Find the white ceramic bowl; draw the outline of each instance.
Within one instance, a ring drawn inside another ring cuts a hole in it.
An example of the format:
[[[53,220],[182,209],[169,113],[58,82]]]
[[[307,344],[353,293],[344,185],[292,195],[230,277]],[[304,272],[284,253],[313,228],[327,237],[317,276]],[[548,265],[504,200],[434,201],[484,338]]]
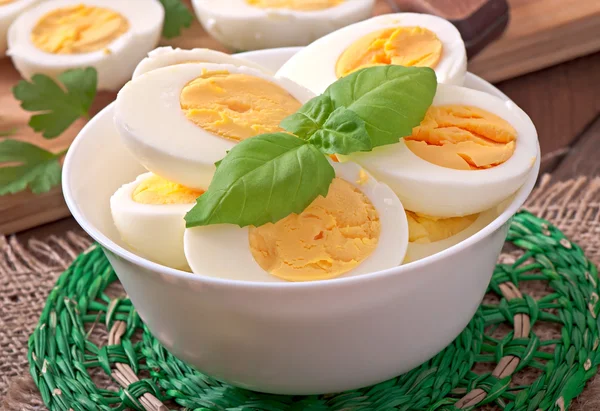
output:
[[[501,215],[481,231],[464,241],[433,256],[389,270],[345,279],[304,283],[253,283],[204,277],[164,267],[137,256],[124,247],[111,219],[109,199],[116,189],[144,171],[123,145],[113,124],[113,108],[112,104],[91,120],[81,132],[69,150],[63,171],[63,189],[67,204],[77,221],[103,248],[142,319],[159,341],[176,356],[205,373],[234,385],[265,392],[288,394],[313,394],[343,391],[377,383],[405,372],[429,359],[451,342],[468,323],[482,300],[507,233],[510,218],[524,202],[534,185],[539,169],[539,157],[527,181]],[[245,57],[275,70],[299,49],[290,48],[246,53]],[[470,73],[465,85],[506,98],[499,90]]]

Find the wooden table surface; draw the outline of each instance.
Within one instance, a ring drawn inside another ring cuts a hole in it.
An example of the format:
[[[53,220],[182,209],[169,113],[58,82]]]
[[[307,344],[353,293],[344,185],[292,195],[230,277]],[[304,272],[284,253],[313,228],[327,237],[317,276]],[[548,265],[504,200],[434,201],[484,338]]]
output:
[[[542,172],[552,172],[556,180],[565,180],[578,175],[600,176],[600,52],[573,60],[539,71],[499,83],[497,86],[529,114],[537,127],[542,151]],[[42,239],[51,235],[60,234],[68,230],[78,228],[77,224],[71,217],[57,222],[19,233],[20,239],[25,240],[32,237]],[[378,13],[390,11],[387,1],[381,0],[378,5]]]

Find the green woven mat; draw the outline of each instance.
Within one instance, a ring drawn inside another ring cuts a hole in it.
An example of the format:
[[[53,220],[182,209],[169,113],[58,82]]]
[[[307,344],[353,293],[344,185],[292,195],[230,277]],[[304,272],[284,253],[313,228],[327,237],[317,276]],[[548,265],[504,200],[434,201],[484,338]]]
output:
[[[368,388],[332,395],[303,397],[279,396],[255,393],[223,384],[194,370],[168,353],[146,328],[127,298],[110,299],[105,288],[118,280],[99,247],[81,255],[59,279],[49,297],[38,326],[29,340],[30,371],[44,401],[51,410],[153,410],[180,409],[241,411],[246,410],[471,410],[486,404],[492,404],[506,411],[525,410],[564,410],[583,389],[586,381],[594,375],[600,362],[598,315],[600,310],[596,267],[587,260],[579,246],[570,242],[558,229],[528,213],[522,212],[514,217],[507,241],[524,251],[514,264],[498,264],[488,291],[498,296],[497,303],[482,305],[466,329],[452,344],[430,361],[404,375]],[[543,281],[548,287],[547,294],[537,299],[522,292],[530,281]],[[555,323],[558,338],[541,340],[534,331],[542,323]],[[100,370],[123,388],[111,389],[96,386],[89,374],[97,375]],[[518,372],[532,367],[539,370],[537,378],[529,384],[518,385]],[[108,340],[99,345],[92,343],[89,338],[94,327],[107,327]],[[507,326],[510,330],[502,335],[498,329]]]

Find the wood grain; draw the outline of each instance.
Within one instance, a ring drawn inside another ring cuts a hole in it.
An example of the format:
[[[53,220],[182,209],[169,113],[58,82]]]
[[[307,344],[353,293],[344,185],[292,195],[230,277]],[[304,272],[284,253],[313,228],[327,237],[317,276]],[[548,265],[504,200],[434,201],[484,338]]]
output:
[[[60,188],[56,188],[47,193],[36,195],[29,192],[23,192],[9,196],[0,196],[0,229],[0,233],[11,233],[28,228],[35,227],[43,223],[60,219],[69,216],[70,213],[64,201]]]
[[[511,18],[507,31],[500,39],[478,55],[470,64],[470,70],[492,82],[500,81],[547,67],[600,50],[600,1],[596,0],[509,0],[511,8]]]
[[[553,181],[564,181],[582,175],[590,177],[600,176],[600,115],[583,132],[568,151],[564,158],[552,173]]]
[[[437,15],[445,18],[449,20],[455,20],[467,18],[484,5],[491,0],[396,0],[397,3],[403,11],[413,11]]]
[[[557,66],[533,73],[500,83],[498,87],[519,105],[524,110],[529,114],[537,128],[542,151],[543,159],[556,160],[556,154],[573,143],[576,138],[600,113],[600,52],[596,54],[577,59]],[[545,161],[542,165],[545,171],[551,169],[555,161]]]

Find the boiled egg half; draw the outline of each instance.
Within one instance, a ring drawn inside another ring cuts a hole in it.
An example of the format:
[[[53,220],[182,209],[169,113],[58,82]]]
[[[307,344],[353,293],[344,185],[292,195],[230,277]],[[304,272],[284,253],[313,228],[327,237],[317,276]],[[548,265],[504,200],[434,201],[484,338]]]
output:
[[[439,83],[462,85],[466,74],[467,61],[465,45],[460,34],[453,24],[444,19],[431,15],[412,13],[398,13],[378,16],[340,29],[316,41],[295,55],[281,67],[276,75],[288,78],[319,94],[338,79],[360,69],[373,66],[393,64],[405,66],[430,67],[435,70]]]
[[[159,47],[151,51],[137,66],[133,74],[133,78],[150,71],[160,68],[179,64],[196,62],[199,63],[206,63],[229,64],[237,66],[244,66],[260,70],[268,74],[272,74],[270,71],[256,63],[243,58],[234,56],[214,50],[203,48],[198,48],[187,50],[176,48],[174,49],[169,46],[167,47]]]
[[[34,74],[44,74],[55,77],[67,70],[84,67],[94,67],[98,73],[98,90],[117,90],[130,78],[136,66],[157,44],[160,38],[164,17],[164,9],[158,0],[145,0],[142,12],[140,3],[133,1],[111,0],[48,0],[21,14],[10,27],[8,35],[8,52],[21,75],[28,80]]]
[[[196,15],[208,33],[231,49],[241,51],[290,46],[304,46],[329,33],[347,25],[366,19],[371,15],[375,0],[192,0]]]
[[[276,79],[256,69],[231,65],[202,63],[188,63],[160,68],[137,77],[125,85],[117,96],[115,111],[115,123],[125,144],[146,169],[169,180],[194,189],[207,189],[216,168],[214,164],[225,156],[227,152],[239,141],[259,134],[282,131],[279,126],[280,121],[296,111],[313,96],[311,92],[286,79]]]
[[[326,197],[318,197],[301,214],[292,214],[275,223],[269,223],[259,227],[246,227],[224,224],[190,228],[186,229],[184,237],[184,251],[191,269],[196,274],[229,279],[259,282],[310,281],[352,276],[380,271],[400,265],[404,258],[408,242],[408,226],[405,212],[399,199],[389,187],[378,182],[358,165],[351,163],[335,163],[336,178],[332,182]]]
[[[435,254],[451,247],[470,237],[488,225],[497,217],[501,211],[499,207],[494,207],[481,213],[460,217],[440,218],[430,217],[407,211],[407,215],[409,231],[409,243],[404,263],[413,262]]]
[[[0,58],[5,55],[7,47],[7,34],[10,26],[15,19],[22,13],[29,8],[40,2],[42,0],[0,0]]]
[[[204,192],[198,190],[194,190],[169,181],[150,173],[146,173],[137,177],[135,181],[124,185],[116,191],[110,200],[111,211],[114,223],[123,240],[129,247],[140,255],[150,260],[176,269],[189,270],[183,249],[183,238],[185,227],[184,215],[193,207],[198,197]]]
[[[434,217],[456,217],[474,214],[490,209],[517,191],[525,181],[540,154],[536,130],[530,118],[515,104],[483,92],[456,86],[440,84],[432,105],[420,125],[413,129],[413,134],[402,139],[398,143],[379,147],[370,152],[360,153],[339,157],[357,162],[381,181],[389,185],[396,193],[407,210]]]

